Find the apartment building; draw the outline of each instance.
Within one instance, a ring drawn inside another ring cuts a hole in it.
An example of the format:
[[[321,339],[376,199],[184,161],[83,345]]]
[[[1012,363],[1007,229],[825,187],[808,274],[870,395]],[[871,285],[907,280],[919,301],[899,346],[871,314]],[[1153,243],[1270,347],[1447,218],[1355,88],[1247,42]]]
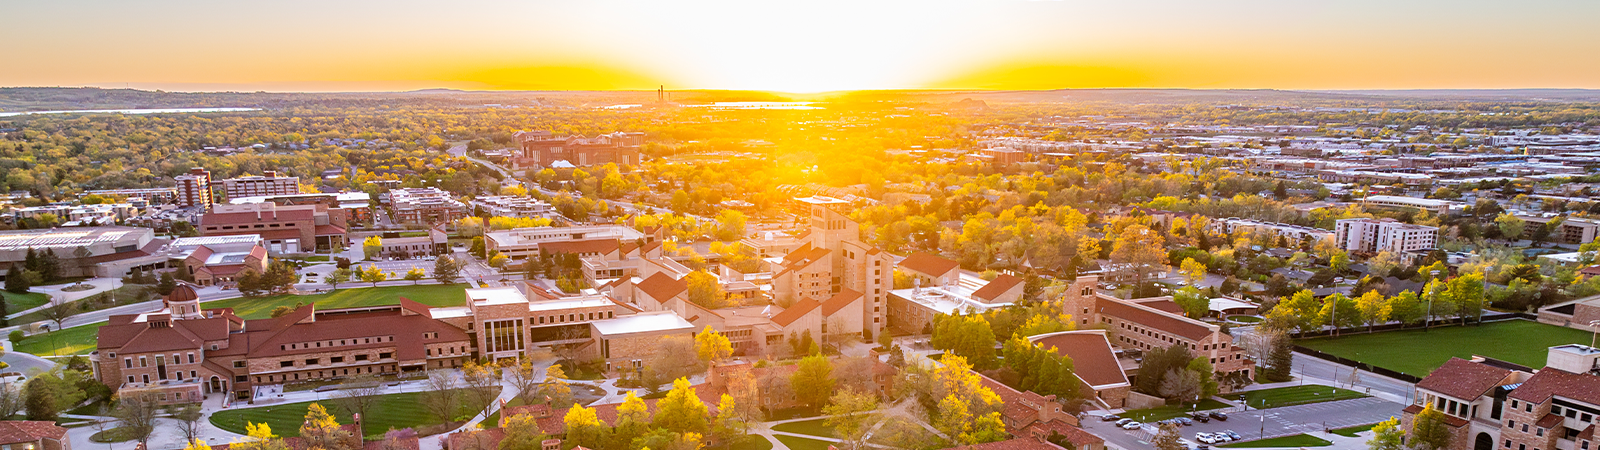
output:
[[[619,132],[601,135],[591,138],[580,136],[555,136],[551,131],[539,131],[519,131],[513,135],[520,144],[521,152],[512,159],[513,170],[530,167],[551,167],[556,161],[565,161],[574,166],[580,167],[613,163],[620,165],[635,165],[640,163],[639,148],[643,144],[644,133]]]
[[[1448,200],[1428,199],[1402,196],[1380,195],[1372,195],[1358,201],[1365,207],[1400,209],[1409,209],[1428,212],[1437,216],[1442,216],[1448,213],[1451,206],[1458,203]]]
[[[282,206],[274,203],[239,204],[217,205],[212,212],[202,215],[196,227],[202,236],[260,235],[269,251],[275,253],[294,253],[330,250],[334,248],[348,246],[345,217],[341,210],[321,204]]]
[[[81,196],[95,195],[106,198],[118,197],[122,198],[143,200],[151,204],[164,204],[176,202],[178,195],[177,188],[134,188],[129,189],[91,190],[86,192]]]
[[[1193,355],[1210,359],[1219,381],[1229,376],[1239,379],[1253,379],[1256,362],[1249,357],[1245,349],[1235,345],[1232,336],[1221,331],[1220,326],[1186,317],[1179,306],[1168,297],[1158,297],[1142,299],[1120,299],[1096,291],[1098,276],[1079,276],[1067,290],[1062,299],[1063,312],[1077,321],[1078,329],[1085,329],[1094,324],[1101,324],[1109,331],[1108,338],[1112,345],[1122,349],[1143,351],[1180,345],[1188,348]],[[1226,393],[1230,383],[1220,383]]]
[[[1538,230],[1550,223],[1559,219],[1558,229],[1552,230],[1547,239],[1551,242],[1573,244],[1582,244],[1592,242],[1600,235],[1600,221],[1585,218],[1564,216],[1524,215],[1520,214],[1515,217],[1524,221],[1524,237],[1530,236]]]
[[[392,214],[391,218],[396,222],[436,225],[450,223],[470,215],[467,205],[453,198],[449,192],[436,188],[402,188],[390,190],[386,195]]]
[[[177,194],[177,204],[186,207],[202,207],[209,210],[214,202],[211,188],[212,180],[209,172],[201,167],[191,168],[188,173],[174,177],[177,184],[176,188]]]
[[[547,218],[552,216],[554,211],[550,203],[529,197],[513,196],[483,196],[472,200],[471,204],[490,216],[526,218]]]
[[[274,171],[265,171],[263,175],[238,177],[221,180],[219,183],[223,191],[229,199],[244,197],[288,195],[299,194],[299,177],[283,176]]]
[[[1335,241],[1339,248],[1352,252],[1365,253],[1391,252],[1399,253],[1436,248],[1438,228],[1427,226],[1408,224],[1391,219],[1356,218],[1336,220],[1334,233]]]
[[[1249,230],[1270,233],[1276,236],[1281,236],[1293,242],[1304,240],[1314,242],[1334,238],[1334,233],[1324,229],[1272,222],[1265,222],[1247,219],[1231,218],[1213,220],[1214,226],[1228,233],[1232,233],[1237,230]]]
[[[1482,450],[1570,450],[1593,449],[1600,441],[1595,435],[1596,426],[1600,424],[1600,376],[1595,375],[1600,359],[1600,349],[1578,344],[1549,347],[1546,367],[1537,370],[1479,356],[1469,360],[1453,358],[1416,384],[1414,399],[1403,411],[1402,428],[1409,431],[1416,415],[1430,406],[1444,415],[1451,439],[1446,448]]]

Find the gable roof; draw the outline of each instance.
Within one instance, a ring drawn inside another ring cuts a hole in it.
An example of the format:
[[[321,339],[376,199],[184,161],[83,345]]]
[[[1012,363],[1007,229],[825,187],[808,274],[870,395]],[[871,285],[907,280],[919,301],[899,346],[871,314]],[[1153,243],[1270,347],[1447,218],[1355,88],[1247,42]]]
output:
[[[914,271],[933,276],[942,276],[960,265],[957,262],[935,255],[925,252],[917,252],[910,255],[899,263],[900,266]]]
[[[56,425],[53,421],[0,421],[0,444],[11,444],[37,441],[42,438],[48,438],[56,440],[65,439],[67,429]]]
[[[1508,395],[1512,398],[1534,403],[1542,403],[1557,395],[1592,404],[1600,404],[1600,376],[1573,373],[1553,368],[1547,367],[1537,372]]]
[[[972,297],[990,301],[994,300],[1014,287],[1023,283],[1024,279],[1007,274],[1002,274],[997,277],[972,294]]]
[[[1417,388],[1433,391],[1448,396],[1469,401],[1473,401],[1496,386],[1510,374],[1510,370],[1457,358],[1452,358],[1416,384]]]
[[[857,299],[861,298],[864,294],[848,289],[841,289],[841,291],[821,304],[822,312],[822,316],[830,316],[852,303]]]
[[[638,289],[649,295],[658,301],[663,301],[675,297],[679,294],[687,291],[687,283],[685,280],[675,279],[663,272],[658,272],[637,285]]]
[[[1155,308],[1121,300],[1108,298],[1102,295],[1096,295],[1096,307],[1101,314],[1114,316],[1186,338],[1195,341],[1201,340],[1213,333],[1211,328],[1196,321],[1161,311]]]
[[[1034,337],[1031,339],[1048,349],[1054,349],[1056,353],[1069,357],[1073,362],[1074,374],[1091,387],[1125,384],[1129,382],[1112,350],[1109,340],[1104,333],[1097,330],[1084,330],[1047,334]]]
[[[809,298],[803,298],[792,305],[788,308],[771,318],[772,322],[780,326],[785,327],[791,324],[795,321],[821,306],[819,302]]]

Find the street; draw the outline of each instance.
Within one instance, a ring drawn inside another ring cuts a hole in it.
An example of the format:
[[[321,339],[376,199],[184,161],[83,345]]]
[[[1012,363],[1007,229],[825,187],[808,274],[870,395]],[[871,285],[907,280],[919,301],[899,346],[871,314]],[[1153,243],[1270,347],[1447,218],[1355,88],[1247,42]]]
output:
[[[1258,410],[1242,411],[1238,407],[1222,410],[1228,413],[1230,420],[1199,423],[1181,428],[1182,437],[1193,441],[1196,433],[1231,430],[1250,440],[1312,432],[1376,423],[1398,415],[1404,405],[1375,397]],[[1104,439],[1114,448],[1131,449],[1150,448],[1149,440],[1156,430],[1151,426],[1136,430],[1123,430],[1111,422],[1104,422],[1094,416],[1086,416],[1083,421],[1083,428]]]

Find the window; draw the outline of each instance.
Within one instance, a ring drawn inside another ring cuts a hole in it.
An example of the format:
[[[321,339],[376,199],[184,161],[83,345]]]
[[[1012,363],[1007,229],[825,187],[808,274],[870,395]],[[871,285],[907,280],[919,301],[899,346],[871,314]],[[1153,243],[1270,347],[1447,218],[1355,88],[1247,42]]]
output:
[[[146,367],[148,366],[146,357],[140,355],[139,359],[141,368]]]
[[[344,357],[330,357],[330,363],[340,363],[344,362]]]
[[[187,356],[187,361],[190,365],[191,364],[195,363],[194,353],[188,353]]]
[[[293,366],[293,362],[291,361],[281,361],[280,363],[280,367],[291,367]]]
[[[305,360],[305,364],[308,365],[314,365],[318,364],[319,360],[319,358],[310,358]]]
[[[357,361],[364,361],[368,360],[368,355],[364,354],[358,354],[360,355],[355,355],[354,358]]]
[[[247,376],[241,375],[235,377],[235,381],[239,383],[247,382],[248,380]]]
[[[379,358],[382,359],[388,359],[392,358],[393,354],[393,353],[389,352],[379,353]]]
[[[233,362],[233,367],[236,368],[244,368],[246,363],[244,360],[237,360]]]
[[[132,368],[132,359],[130,358],[125,358],[125,368]]]

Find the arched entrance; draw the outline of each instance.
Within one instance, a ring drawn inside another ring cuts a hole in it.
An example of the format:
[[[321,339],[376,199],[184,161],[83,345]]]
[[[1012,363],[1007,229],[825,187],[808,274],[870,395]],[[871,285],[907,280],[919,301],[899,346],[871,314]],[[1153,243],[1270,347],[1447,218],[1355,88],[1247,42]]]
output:
[[[215,376],[212,376],[209,381],[207,388],[207,393],[212,393],[223,392],[223,388],[220,381],[219,377]]]
[[[1474,450],[1492,450],[1494,447],[1494,440],[1488,433],[1480,432],[1475,439]]]

